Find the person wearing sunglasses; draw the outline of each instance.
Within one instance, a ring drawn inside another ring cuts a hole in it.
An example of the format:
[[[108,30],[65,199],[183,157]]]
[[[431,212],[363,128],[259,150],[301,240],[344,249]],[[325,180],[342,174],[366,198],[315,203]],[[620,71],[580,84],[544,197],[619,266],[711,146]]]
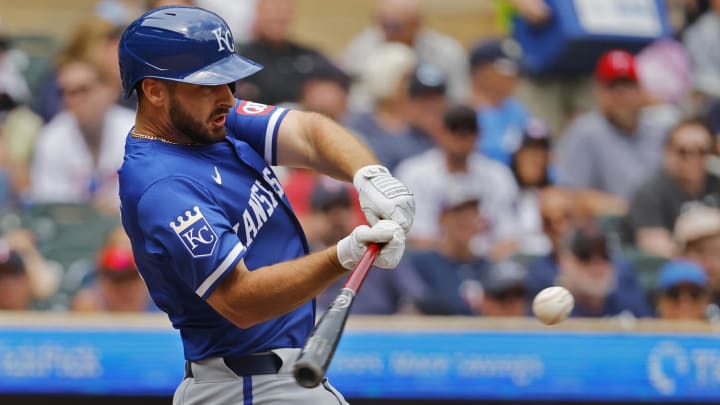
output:
[[[710,300],[710,289],[708,279],[702,267],[695,262],[685,259],[677,259],[668,262],[661,268],[658,276],[656,292],[656,312],[658,317],[665,319],[706,319],[706,313]]]
[[[635,270],[630,264],[613,252],[606,237],[593,221],[585,221],[572,230],[564,240],[557,254],[557,273],[553,284],[565,287],[573,294],[576,304],[570,316],[583,317],[603,317],[630,314],[636,317],[650,316],[651,312],[645,294],[639,284]],[[545,288],[551,285],[535,286],[535,290]]]
[[[690,118],[679,123],[670,131],[665,143],[663,163],[663,167],[657,170],[654,175],[641,185],[631,200],[628,217],[634,243],[643,251],[650,254],[670,258],[678,252],[672,237],[672,230],[678,216],[689,204],[697,201],[712,202],[720,202],[720,179],[707,171],[707,163],[713,144],[712,136],[704,121],[697,118]]]

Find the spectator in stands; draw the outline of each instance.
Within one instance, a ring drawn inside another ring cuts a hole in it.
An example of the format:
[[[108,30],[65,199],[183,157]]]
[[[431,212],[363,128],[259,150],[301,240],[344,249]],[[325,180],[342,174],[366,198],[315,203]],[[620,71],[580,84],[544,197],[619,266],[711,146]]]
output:
[[[156,311],[157,309],[151,300],[146,287],[137,270],[133,257],[130,243],[122,228],[116,228],[108,237],[106,244],[99,253],[96,265],[93,282],[88,286],[78,291],[72,300],[71,309],[75,311],[88,312],[102,311],[119,312],[137,312]]]
[[[577,198],[575,193],[570,189],[557,186],[550,186],[541,190],[539,194],[539,204],[542,226],[543,231],[548,238],[551,244],[551,249],[553,253],[558,252],[564,239],[575,226],[588,218],[588,214],[583,208]]]
[[[30,146],[43,124],[42,119],[33,112],[27,105],[31,97],[28,85],[20,70],[13,61],[12,55],[16,50],[12,49],[10,38],[3,31],[0,25],[0,212],[13,209],[20,191],[28,187],[28,163],[31,150]]]
[[[571,316],[590,317],[616,316],[625,313],[640,317],[649,316],[651,312],[644,293],[639,284],[634,268],[611,251],[606,238],[597,225],[592,222],[587,221],[574,228],[560,246],[557,256],[557,267],[534,268],[530,266],[528,284],[532,295],[551,285],[565,286],[575,298],[575,306]],[[536,274],[544,270],[546,274]],[[557,271],[554,275],[546,273]],[[554,280],[550,284],[547,280]]]
[[[303,224],[311,250],[316,251],[332,245],[347,235],[342,233],[347,229],[353,229],[362,222],[353,204],[353,197],[357,200],[352,188],[347,184],[326,176],[318,176],[310,187],[309,204],[310,212]]]
[[[518,68],[517,59],[520,51],[517,45],[510,39],[486,39],[475,45],[470,52],[470,72],[472,97],[472,105],[477,109],[480,126],[480,138],[477,146],[479,151],[487,156],[509,165],[512,155],[518,148],[522,141],[523,129],[527,126],[529,115],[527,110],[521,102],[512,96],[518,79]]]
[[[3,242],[0,246],[0,310],[28,310],[32,309],[33,297],[32,284],[24,263],[19,253],[9,247],[7,243]]]
[[[697,21],[710,7],[710,0],[669,0],[667,3],[669,15],[676,36],[682,36],[687,28]]]
[[[446,94],[447,80],[443,73],[434,64],[422,63],[415,70],[410,79],[408,94],[407,118],[409,125],[409,130],[419,149],[425,151],[435,146],[435,139],[443,126],[443,115],[450,105]]]
[[[445,113],[443,130],[436,136],[437,147],[403,161],[397,168],[396,175],[415,193],[416,207],[416,215],[415,222],[408,236],[410,245],[417,247],[430,247],[435,245],[440,232],[438,221],[441,211],[441,203],[449,187],[468,188],[481,196],[481,207],[483,216],[488,219],[489,229],[477,238],[474,246],[478,254],[488,254],[496,260],[506,257],[516,251],[516,223],[514,207],[518,197],[518,188],[510,170],[505,165],[482,155],[475,150],[479,130],[476,113],[472,108],[465,106],[452,107]]]
[[[552,250],[550,241],[543,231],[540,209],[539,197],[542,190],[551,184],[550,173],[551,145],[551,137],[543,122],[537,119],[531,119],[523,131],[522,142],[517,150],[512,156],[510,166],[519,187],[519,195],[516,206],[518,225],[519,254],[536,256],[548,254]]]
[[[92,17],[85,20],[75,29],[71,32],[69,40],[57,56],[54,66],[49,66],[50,70],[41,85],[36,98],[34,108],[47,124],[63,107],[62,93],[58,82],[58,68],[76,59],[90,61],[100,67],[106,66],[111,69],[118,70],[117,63],[115,67],[110,66],[113,60],[117,62],[117,55],[110,55],[112,44],[111,36],[116,36],[118,31],[125,28],[117,28],[111,21],[98,17]],[[112,61],[105,61],[106,57],[111,57]],[[109,77],[107,81],[118,80]],[[115,97],[121,97],[118,92]],[[114,53],[117,54],[117,46]]]
[[[529,297],[526,282],[526,270],[518,263],[510,261],[506,261],[491,266],[485,278],[483,285],[483,299],[481,312],[483,316],[496,317],[524,316],[528,314]]]
[[[278,104],[284,102],[297,102],[304,83],[310,73],[319,68],[332,64],[326,57],[316,50],[296,42],[291,38],[289,29],[294,15],[294,3],[290,0],[258,0],[255,18],[253,26],[254,38],[239,50],[240,54],[264,66],[263,70],[245,79],[238,83],[237,92],[238,97],[266,104]]]
[[[34,302],[45,304],[47,300],[52,298],[59,288],[61,280],[61,271],[58,267],[47,260],[40,251],[36,241],[35,235],[31,230],[24,228],[16,228],[6,232],[0,242],[0,251],[9,249],[13,254],[17,253],[19,256],[23,265],[24,271],[30,282],[32,298]]]
[[[308,222],[311,226],[304,226],[311,249],[316,251],[335,244],[360,223],[362,214],[352,204],[358,199],[351,194],[355,190],[347,184],[328,178],[319,178],[311,194],[311,203],[312,213]],[[393,271],[372,268],[363,284],[363,293],[358,295],[353,305],[352,312],[358,314],[388,315],[398,313],[416,312],[415,305],[416,298],[422,296],[424,285],[408,265],[402,264]],[[317,297],[317,307],[319,311],[324,311],[336,296],[345,280],[342,279],[333,284]]]
[[[628,201],[639,185],[655,171],[661,161],[664,129],[645,119],[642,113],[646,98],[638,83],[634,56],[626,51],[614,50],[603,55],[598,62],[595,74],[597,84],[596,91],[599,110],[587,113],[579,117],[569,126],[559,146],[557,158],[558,180],[561,184],[582,190],[582,198],[599,214],[609,214],[622,215],[627,211]]]
[[[404,44],[412,48],[420,62],[435,63],[448,79],[448,95],[454,103],[467,102],[468,77],[466,53],[462,45],[452,38],[423,26],[423,16],[419,0],[379,0],[376,18],[376,26],[368,28],[356,36],[349,44],[344,55],[343,66],[352,76],[360,74],[361,67],[372,58],[375,50],[383,44],[392,42]],[[372,110],[373,99],[361,81],[358,86],[353,87],[351,105],[354,110]]]
[[[579,58],[566,58],[555,62],[551,68],[535,72],[526,71],[522,74],[516,93],[518,97],[534,114],[543,118],[553,134],[562,134],[565,128],[575,117],[592,109],[594,105],[592,94],[592,69],[576,69],[572,67]],[[560,19],[553,14],[566,12],[561,7],[574,7],[568,2],[548,2],[544,0],[500,0],[498,8],[502,32],[512,37],[514,22],[523,21],[540,32],[554,30],[553,24],[560,24]],[[587,54],[593,50],[583,49],[582,59],[595,59],[599,55]],[[548,54],[558,53],[556,49],[547,50]],[[532,52],[531,48],[523,51]]]
[[[716,205],[720,204],[720,178],[710,174],[707,169],[707,157],[711,154],[713,144],[712,135],[702,120],[693,118],[682,121],[671,130],[665,144],[663,167],[640,186],[631,200],[628,219],[633,232],[635,244],[646,253],[669,258],[675,256],[675,246],[672,236],[674,224],[684,205],[696,201],[702,201]]]
[[[30,195],[33,201],[41,203],[61,202],[94,203],[97,207],[116,212],[119,205],[117,171],[122,162],[125,139],[134,122],[134,112],[114,104],[115,96],[100,68],[91,62],[80,60],[72,60],[61,65],[58,72],[58,81],[62,93],[64,111],[56,115],[42,130],[35,144],[31,172]]]
[[[483,286],[491,264],[487,259],[476,255],[471,248],[471,240],[485,228],[479,206],[481,196],[474,187],[453,187],[445,184],[440,195],[439,230],[435,244],[425,249],[408,252],[401,263],[408,263],[425,283],[425,294],[417,303],[418,308],[422,313],[432,315],[466,315],[481,314],[483,306]]]
[[[532,295],[536,294],[543,288],[540,286],[549,286],[555,284],[558,271],[558,255],[565,240],[577,225],[588,219],[588,214],[584,211],[573,190],[556,186],[550,186],[541,190],[538,195],[538,201],[542,227],[543,232],[550,242],[551,249],[548,254],[528,258],[528,284],[531,288]]]
[[[705,93],[714,97],[720,97],[720,52],[715,45],[717,41],[717,37],[720,30],[720,1],[715,0],[711,0],[709,9],[703,14],[691,25],[685,30],[683,37],[683,41],[688,51],[691,61],[694,79],[696,88],[701,89]]]
[[[712,293],[711,300],[720,306],[720,209],[700,204],[692,204],[677,218],[674,229],[673,236],[678,245],[678,256],[692,260],[700,264],[707,274],[710,288]]]
[[[649,120],[664,128],[669,128],[677,124],[690,111],[701,111],[696,104],[696,97],[691,94],[693,87],[689,57],[686,50],[682,44],[674,39],[664,38],[644,47],[635,57],[637,72],[641,86],[646,95],[648,104],[643,110],[643,115]]]
[[[338,68],[332,65],[327,65],[318,68],[309,73],[303,85],[300,94],[299,104],[302,109],[320,113],[338,122],[343,122],[346,116],[348,108],[348,97],[351,80],[347,74]]]
[[[698,264],[690,260],[678,259],[666,263],[660,270],[657,283],[656,294],[656,311],[658,317],[666,319],[707,319],[707,309],[710,302],[710,293],[707,275]]]
[[[392,171],[401,160],[425,151],[428,147],[428,140],[413,130],[408,119],[409,89],[412,75],[416,68],[416,58],[411,48],[399,43],[387,43],[379,46],[362,67],[360,80],[366,84],[371,96],[375,100],[373,112],[357,112],[349,114],[345,124],[367,143],[377,156],[381,163]]]

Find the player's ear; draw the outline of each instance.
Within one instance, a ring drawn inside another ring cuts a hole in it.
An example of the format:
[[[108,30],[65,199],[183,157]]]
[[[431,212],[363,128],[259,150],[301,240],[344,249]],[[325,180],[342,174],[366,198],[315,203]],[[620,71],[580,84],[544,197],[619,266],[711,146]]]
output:
[[[166,104],[169,96],[167,88],[161,80],[150,78],[144,78],[140,84],[140,89],[143,96],[152,105],[156,107],[160,107]]]

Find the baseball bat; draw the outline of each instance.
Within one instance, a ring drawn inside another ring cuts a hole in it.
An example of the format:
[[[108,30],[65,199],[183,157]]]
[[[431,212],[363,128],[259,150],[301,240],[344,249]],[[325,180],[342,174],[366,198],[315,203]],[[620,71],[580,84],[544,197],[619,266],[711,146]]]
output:
[[[294,367],[293,372],[296,382],[303,387],[310,388],[318,386],[323,380],[328,367],[344,329],[350,310],[356,295],[361,287],[380,249],[379,244],[370,244],[367,250],[352,270],[337,296],[315,326],[299,355]]]

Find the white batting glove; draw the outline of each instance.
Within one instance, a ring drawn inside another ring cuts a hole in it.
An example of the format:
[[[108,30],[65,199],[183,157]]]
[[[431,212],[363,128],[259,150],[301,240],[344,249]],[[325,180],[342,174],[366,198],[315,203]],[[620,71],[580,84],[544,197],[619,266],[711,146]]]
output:
[[[361,225],[355,228],[352,233],[338,242],[337,247],[337,255],[340,262],[343,267],[349,270],[353,268],[358,262],[367,249],[368,243],[379,243],[384,244],[374,262],[375,266],[380,268],[389,269],[396,268],[403,254],[405,246],[405,234],[400,225],[393,221],[387,220],[380,220],[374,226]]]
[[[354,176],[353,183],[359,195],[360,206],[365,215],[368,222],[372,225],[382,219],[387,219],[397,222],[403,229],[406,234],[413,224],[415,212],[415,203],[413,194],[404,184],[390,174],[389,170],[383,166],[377,165],[369,165],[358,170]]]

